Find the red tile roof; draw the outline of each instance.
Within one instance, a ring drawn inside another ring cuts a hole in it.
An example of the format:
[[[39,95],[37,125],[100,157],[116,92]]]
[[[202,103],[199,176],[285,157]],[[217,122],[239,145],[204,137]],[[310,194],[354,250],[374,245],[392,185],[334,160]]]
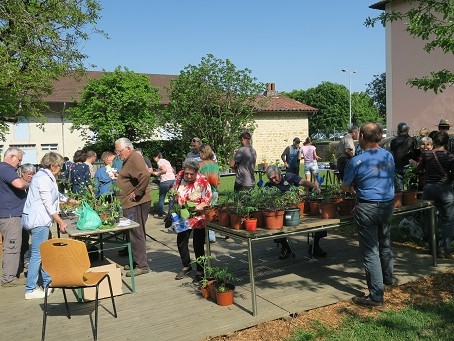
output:
[[[101,78],[104,72],[98,71],[87,71],[85,75],[82,78],[78,80],[72,77],[63,77],[54,83],[54,90],[52,94],[44,99],[47,102],[72,103],[76,100],[80,100],[81,95],[85,87],[90,79],[96,79]],[[316,111],[316,109],[312,107],[287,97],[280,95],[277,92],[276,95],[270,96],[259,96],[256,101],[258,109],[265,112],[272,111]],[[179,77],[176,75],[146,74],[153,86],[158,87],[161,97],[161,104],[169,104],[169,99],[166,88],[170,86],[170,81]]]
[[[261,96],[256,99],[257,107],[260,111],[305,111],[303,112],[312,111],[318,111],[315,108],[295,100],[279,94],[275,96],[271,96],[269,97],[265,96]]]
[[[72,103],[76,100],[79,100],[85,86],[90,79],[96,79],[101,78],[104,72],[96,71],[87,71],[84,77],[79,80],[71,77],[63,77],[54,83],[54,90],[52,94],[44,99],[47,102],[61,102]],[[158,87],[161,98],[161,104],[169,104],[169,98],[166,89],[170,85],[170,81],[177,78],[177,75],[147,74],[146,75],[153,86]]]

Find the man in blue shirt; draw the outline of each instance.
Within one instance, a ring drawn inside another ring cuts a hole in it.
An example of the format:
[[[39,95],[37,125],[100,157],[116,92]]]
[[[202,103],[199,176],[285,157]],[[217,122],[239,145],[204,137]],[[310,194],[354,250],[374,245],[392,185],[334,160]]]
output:
[[[292,186],[303,186],[315,190],[320,193],[320,189],[313,183],[304,179],[297,175],[292,173],[288,173],[282,174],[278,166],[272,165],[267,168],[266,173],[267,177],[270,181],[265,184],[266,187],[277,187],[282,192],[288,192]],[[324,257],[328,254],[319,247],[319,240],[327,235],[326,231],[322,231],[314,233],[314,247],[310,246],[309,249],[309,255],[314,256]],[[280,259],[285,259],[292,255],[294,256],[293,250],[288,242],[287,238],[280,238],[273,241],[282,244]]]
[[[29,182],[18,176],[17,169],[21,164],[24,152],[16,147],[9,147],[4,154],[4,162],[0,162],[0,201],[3,203],[0,206],[0,229],[3,239],[3,274],[1,280],[1,287],[8,287],[22,285],[18,280],[18,272],[22,239],[22,232],[21,217],[26,198],[24,190],[29,187]]]
[[[356,304],[366,306],[383,306],[384,286],[393,284],[393,254],[391,248],[390,229],[394,206],[394,181],[395,166],[393,157],[391,153],[379,147],[378,143],[381,139],[383,130],[377,123],[367,123],[360,128],[359,140],[363,153],[352,158],[346,166],[343,185],[344,190],[356,194],[357,201],[355,209],[354,220],[358,233],[360,250],[363,260],[369,292],[369,296],[355,297],[351,300]]]

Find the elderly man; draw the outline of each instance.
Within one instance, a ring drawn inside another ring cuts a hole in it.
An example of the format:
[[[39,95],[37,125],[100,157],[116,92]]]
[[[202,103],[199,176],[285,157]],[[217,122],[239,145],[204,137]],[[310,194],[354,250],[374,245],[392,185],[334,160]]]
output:
[[[134,150],[133,146],[130,140],[126,138],[120,138],[115,143],[115,152],[122,159],[123,165],[116,180],[116,184],[120,189],[116,194],[122,205],[124,216],[138,223],[140,226],[130,230],[130,239],[132,247],[133,258],[136,265],[135,269],[130,269],[125,265],[125,270],[131,270],[125,276],[131,277],[131,271],[133,271],[135,277],[149,272],[146,250],[146,237],[145,226],[150,208],[151,202],[151,196],[149,186],[150,174],[144,161],[142,156]]]
[[[251,134],[245,130],[240,136],[240,142],[242,146],[236,150],[232,160],[230,162],[230,167],[234,169],[236,173],[236,177],[234,187],[235,192],[252,189],[255,185],[255,180],[254,171],[257,157],[255,149],[250,145],[251,139]]]
[[[266,175],[269,180],[265,185],[265,187],[276,187],[282,192],[286,192],[290,190],[292,186],[303,186],[315,190],[320,193],[319,187],[310,181],[303,179],[298,175],[289,172],[282,174],[278,166],[272,165],[266,169]],[[326,257],[327,253],[319,247],[319,240],[327,235],[326,231],[323,231],[314,233],[314,246],[309,246],[309,256]],[[286,237],[273,240],[277,243],[281,243],[282,245],[280,259],[285,259],[294,254]]]
[[[446,144],[445,148],[450,154],[454,154],[454,138],[450,136],[449,135],[450,124],[448,120],[446,119],[441,119],[439,122],[438,126],[438,130],[442,132],[446,132],[446,135],[447,133],[449,137],[447,145]]]
[[[354,140],[357,140],[358,136],[358,127],[352,126],[348,131],[348,133],[339,141],[336,152],[337,163],[337,167],[339,172],[339,177],[342,182],[344,175],[344,170],[348,162],[355,154],[355,147]]]
[[[26,194],[24,190],[28,188],[30,180],[26,180],[18,175],[17,169],[21,164],[24,152],[16,147],[9,147],[4,154],[4,162],[0,162],[0,201],[3,203],[0,206],[0,229],[3,239],[3,274],[1,280],[1,286],[4,287],[23,285],[23,283],[19,283],[18,277],[18,273],[22,240],[22,232],[21,217],[26,198]]]
[[[352,299],[355,304],[366,306],[382,306],[384,301],[384,285],[393,285],[393,254],[391,249],[390,230],[394,206],[394,185],[393,181],[395,168],[393,156],[387,151],[379,147],[378,143],[382,137],[382,128],[378,124],[368,123],[361,126],[359,134],[359,142],[363,150],[363,153],[351,159],[346,167],[343,185],[343,189],[356,194],[357,201],[355,209],[354,221],[358,232],[360,250],[363,260],[369,292],[369,296],[356,297]]]

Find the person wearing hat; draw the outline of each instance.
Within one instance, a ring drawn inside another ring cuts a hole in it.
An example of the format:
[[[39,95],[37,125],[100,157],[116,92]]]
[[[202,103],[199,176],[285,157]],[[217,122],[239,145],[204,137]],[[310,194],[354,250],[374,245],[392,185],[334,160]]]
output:
[[[448,141],[448,143],[445,147],[446,151],[451,154],[454,154],[454,138],[450,136],[449,135],[450,123],[449,125],[449,120],[445,119],[440,119],[440,121],[438,125],[438,130],[442,132],[445,132],[449,137]]]
[[[391,142],[390,147],[391,152],[394,158],[395,164],[395,173],[400,175],[400,177],[396,178],[395,189],[397,191],[403,191],[403,183],[402,179],[404,172],[405,168],[410,164],[410,160],[417,160],[420,153],[418,144],[417,139],[409,135],[409,127],[405,122],[400,122],[397,127],[398,136],[394,138]]]
[[[234,169],[236,173],[236,177],[234,187],[235,192],[252,189],[255,185],[255,181],[254,170],[256,165],[256,161],[257,157],[255,149],[250,145],[251,138],[251,134],[245,130],[240,136],[240,141],[242,146],[236,150],[232,159],[230,162],[230,167]]]
[[[293,144],[285,148],[281,156],[283,162],[287,172],[299,175],[300,167],[300,161],[302,157],[300,149],[300,140],[297,136],[293,140]]]

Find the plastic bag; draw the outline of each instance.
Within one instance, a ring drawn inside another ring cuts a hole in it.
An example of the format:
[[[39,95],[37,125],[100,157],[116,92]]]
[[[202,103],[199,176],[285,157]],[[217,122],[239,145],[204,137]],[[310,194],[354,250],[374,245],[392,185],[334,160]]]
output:
[[[94,230],[98,228],[102,223],[101,219],[97,213],[85,202],[83,200],[82,205],[82,209],[81,209],[79,218],[77,222],[77,228],[80,230]]]
[[[174,232],[179,233],[185,231],[189,229],[189,225],[188,220],[183,218],[175,213],[172,213],[172,228],[176,231]]]

